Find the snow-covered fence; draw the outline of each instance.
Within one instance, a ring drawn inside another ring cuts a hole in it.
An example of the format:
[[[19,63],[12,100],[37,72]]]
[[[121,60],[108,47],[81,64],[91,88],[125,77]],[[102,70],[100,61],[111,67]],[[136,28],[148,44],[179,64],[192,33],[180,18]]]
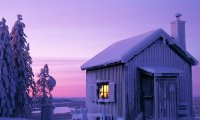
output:
[[[87,120],[87,110],[85,107],[84,109],[80,108],[80,109],[71,110],[72,118],[72,120]]]
[[[136,120],[143,120],[143,113],[142,112],[137,116]]]
[[[104,113],[91,113],[93,114],[89,114],[87,115],[88,119],[89,120],[97,120],[95,119],[101,120],[105,120],[105,116]]]
[[[89,113],[91,114],[87,114],[87,116],[88,120],[97,120],[95,119],[102,120],[113,120],[113,118],[112,114],[96,113]],[[119,119],[121,119],[120,117]]]

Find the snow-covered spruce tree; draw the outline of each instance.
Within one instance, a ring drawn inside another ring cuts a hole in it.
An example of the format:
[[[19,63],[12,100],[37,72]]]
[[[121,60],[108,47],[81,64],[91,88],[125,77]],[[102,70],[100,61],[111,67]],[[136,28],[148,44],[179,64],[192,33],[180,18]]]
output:
[[[12,115],[13,107],[14,109],[15,104],[14,95],[15,97],[16,84],[14,78],[14,72],[13,65],[14,65],[12,57],[12,52],[10,42],[10,38],[8,30],[8,26],[4,23],[6,23],[6,21],[3,17],[1,22],[0,20],[0,116],[3,117],[7,117]]]
[[[46,120],[48,115],[48,119],[52,119],[53,117],[53,112],[52,114],[53,106],[53,100],[52,95],[51,93],[56,84],[56,80],[51,76],[49,74],[49,69],[47,63],[46,65],[45,63],[44,68],[43,67],[38,75],[39,79],[37,82],[37,100],[40,102],[41,106],[41,120]]]
[[[1,22],[0,20],[0,117],[8,117],[12,115],[12,112],[15,105],[15,101],[14,98],[16,89],[16,85],[14,77],[14,68],[13,70],[14,65],[12,57],[12,52],[10,43],[10,39],[7,25],[5,25],[6,20],[3,17]]]
[[[30,96],[34,96],[35,90],[35,83],[33,78],[34,74],[33,74],[31,66],[32,62],[32,58],[30,57],[29,50],[29,45],[26,40],[24,30],[25,24],[21,22],[22,18],[22,16],[21,15],[17,15],[18,19],[15,23],[12,29],[10,36],[11,37],[12,53],[15,65],[15,71],[16,81],[17,85],[16,86],[15,103],[14,116],[19,117],[30,117],[32,109],[32,97]]]
[[[47,63],[46,65],[45,63],[44,68],[43,67],[38,75],[39,79],[36,83],[37,87],[37,98],[40,102],[41,100],[41,104],[45,104],[46,103],[51,102],[52,98],[52,94],[51,93],[56,84],[56,80],[51,76],[49,74],[49,69]]]

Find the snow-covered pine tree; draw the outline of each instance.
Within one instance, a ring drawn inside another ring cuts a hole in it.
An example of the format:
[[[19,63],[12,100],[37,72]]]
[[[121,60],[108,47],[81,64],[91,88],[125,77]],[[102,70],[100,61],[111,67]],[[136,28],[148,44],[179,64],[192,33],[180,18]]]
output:
[[[14,77],[14,65],[12,57],[12,51],[10,43],[10,38],[9,34],[8,27],[5,23],[6,23],[6,21],[3,17],[1,22],[0,20],[0,117],[7,117],[12,115],[13,109],[15,105],[15,100],[14,100],[16,88],[16,85]]]
[[[45,63],[44,68],[43,67],[38,75],[39,79],[36,83],[37,87],[37,96],[36,96],[39,101],[41,101],[42,104],[50,102],[52,99],[52,95],[51,93],[56,84],[56,80],[51,76],[49,74],[49,69],[47,63],[46,65]]]
[[[22,21],[21,23],[22,17],[21,15],[17,15],[18,19],[15,23],[13,27],[10,35],[11,37],[11,41],[13,57],[15,65],[15,72],[17,85],[16,86],[15,103],[14,116],[21,117],[30,117],[32,109],[32,101],[31,96],[33,96],[35,92],[35,83],[33,78],[34,74],[33,74],[31,66],[32,62],[32,58],[30,57],[29,50],[29,45],[26,40],[24,30],[25,25]]]
[[[45,63],[44,68],[43,67],[38,75],[39,79],[37,82],[37,95],[36,99],[38,103],[39,101],[41,105],[41,119],[43,120],[47,119],[47,115],[48,117],[48,119],[53,119],[53,112],[52,114],[53,106],[53,98],[51,93],[56,84],[56,80],[51,76],[49,74],[49,69],[47,63],[46,65]]]

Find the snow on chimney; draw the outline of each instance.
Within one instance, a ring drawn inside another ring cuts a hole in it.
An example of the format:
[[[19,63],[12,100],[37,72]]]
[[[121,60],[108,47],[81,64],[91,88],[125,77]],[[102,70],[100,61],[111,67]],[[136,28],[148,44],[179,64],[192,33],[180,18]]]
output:
[[[185,21],[181,21],[180,18],[182,15],[183,14],[178,13],[174,16],[176,17],[176,21],[172,22],[171,25],[171,36],[175,39],[179,46],[185,50],[186,50],[185,37]]]

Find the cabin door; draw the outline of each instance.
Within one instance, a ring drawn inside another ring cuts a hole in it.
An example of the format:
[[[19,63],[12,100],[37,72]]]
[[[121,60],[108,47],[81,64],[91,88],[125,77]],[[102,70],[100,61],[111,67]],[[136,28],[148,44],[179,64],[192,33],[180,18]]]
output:
[[[177,94],[176,89],[176,77],[169,77],[161,76],[163,77],[158,77],[154,78],[154,94],[155,102],[155,120],[176,120],[176,98]]]
[[[150,120],[154,118],[154,78],[150,76],[143,74],[142,77],[142,107],[141,105],[143,114],[145,120],[147,119],[151,119]]]
[[[150,76],[143,74],[142,77],[142,103],[141,107],[142,107],[143,116],[144,120],[176,120],[176,81],[176,77],[169,77],[161,76],[163,77],[154,76]]]

